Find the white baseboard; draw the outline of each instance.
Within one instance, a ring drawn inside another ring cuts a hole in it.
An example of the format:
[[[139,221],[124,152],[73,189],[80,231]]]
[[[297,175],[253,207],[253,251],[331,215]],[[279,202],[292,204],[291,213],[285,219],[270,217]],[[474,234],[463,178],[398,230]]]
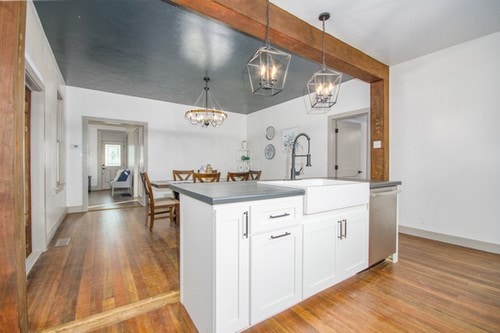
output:
[[[402,233],[443,242],[484,251],[493,253],[500,254],[500,244],[496,244],[492,243],[474,240],[465,238],[438,233],[415,228],[403,226],[399,225],[399,232]]]
[[[76,213],[87,212],[83,210],[83,206],[69,206],[71,207],[67,207],[67,213]]]
[[[61,215],[57,221],[53,226],[49,232],[48,234],[47,241],[47,248],[48,246],[48,245],[54,236],[55,234],[62,222],[65,218],[68,212],[68,209],[66,209],[62,215],[61,213]]]
[[[42,251],[33,251],[26,259],[25,263],[26,269],[26,276],[27,276],[42,253]]]

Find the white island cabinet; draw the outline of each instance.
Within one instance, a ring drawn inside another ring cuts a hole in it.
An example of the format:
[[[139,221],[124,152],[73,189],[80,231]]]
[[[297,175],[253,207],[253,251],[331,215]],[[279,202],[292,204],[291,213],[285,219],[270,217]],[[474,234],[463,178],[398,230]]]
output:
[[[368,267],[368,230],[369,226],[368,219],[368,205],[360,205],[353,207],[335,210],[324,213],[308,215],[304,216],[304,242],[303,246],[304,254],[304,282],[303,293],[304,299],[347,278]]]
[[[181,302],[189,313],[199,332],[238,332],[299,302],[302,298],[302,220],[302,197],[298,196],[227,204],[211,205],[181,194],[181,251]]]

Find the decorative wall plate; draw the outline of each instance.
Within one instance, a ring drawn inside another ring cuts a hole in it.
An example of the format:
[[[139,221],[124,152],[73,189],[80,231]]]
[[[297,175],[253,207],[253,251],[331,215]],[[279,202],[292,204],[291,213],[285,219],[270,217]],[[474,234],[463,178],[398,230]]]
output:
[[[275,155],[275,149],[274,145],[270,144],[268,144],[265,148],[264,152],[266,159],[273,159]]]
[[[272,140],[274,138],[275,134],[275,130],[273,126],[268,126],[266,130],[266,137],[268,140]]]

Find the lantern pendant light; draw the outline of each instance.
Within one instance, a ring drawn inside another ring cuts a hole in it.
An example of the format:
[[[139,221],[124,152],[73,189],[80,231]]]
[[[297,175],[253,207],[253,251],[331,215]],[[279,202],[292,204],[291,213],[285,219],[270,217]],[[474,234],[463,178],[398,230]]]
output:
[[[273,96],[277,94],[283,90],[286,80],[289,63],[290,63],[291,55],[271,47],[269,39],[269,0],[266,0],[266,27],[265,44],[255,52],[255,53],[247,63],[247,67],[252,93],[256,95]]]
[[[342,73],[326,68],[325,57],[325,21],[330,18],[330,14],[326,12],[319,14],[319,20],[322,21],[323,27],[322,59],[322,68],[311,77],[307,83],[307,90],[311,105],[310,113],[322,113],[327,112],[332,106],[336,104],[342,78]]]

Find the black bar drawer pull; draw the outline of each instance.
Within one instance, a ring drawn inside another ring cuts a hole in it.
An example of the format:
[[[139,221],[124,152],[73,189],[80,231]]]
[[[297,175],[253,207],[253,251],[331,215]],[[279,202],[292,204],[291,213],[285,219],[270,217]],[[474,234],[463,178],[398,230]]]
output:
[[[286,217],[291,215],[288,213],[283,213],[285,214],[277,215],[270,215],[269,218],[272,219]]]
[[[284,232],[286,233],[276,236],[271,235],[271,237],[270,235],[271,239],[275,239],[288,236],[292,234],[288,232]]]

